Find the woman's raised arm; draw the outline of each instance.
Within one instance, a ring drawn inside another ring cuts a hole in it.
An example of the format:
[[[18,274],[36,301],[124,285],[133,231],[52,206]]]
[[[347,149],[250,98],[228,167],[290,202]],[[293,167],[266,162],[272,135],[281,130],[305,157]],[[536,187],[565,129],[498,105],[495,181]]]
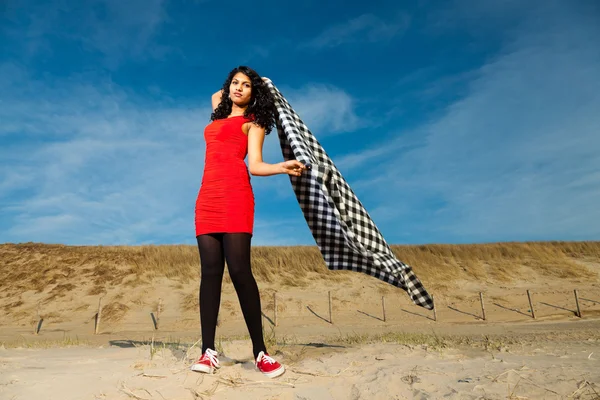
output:
[[[223,92],[222,89],[217,92],[213,94],[211,98],[212,102],[212,107],[213,111],[215,110],[221,101],[222,96]]]

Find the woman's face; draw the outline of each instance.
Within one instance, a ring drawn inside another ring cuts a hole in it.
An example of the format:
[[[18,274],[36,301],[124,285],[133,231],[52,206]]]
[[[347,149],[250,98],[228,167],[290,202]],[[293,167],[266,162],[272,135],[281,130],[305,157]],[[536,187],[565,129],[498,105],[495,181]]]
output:
[[[229,88],[230,96],[232,102],[241,107],[246,106],[250,102],[252,91],[251,82],[250,78],[241,72],[238,72],[233,78]]]

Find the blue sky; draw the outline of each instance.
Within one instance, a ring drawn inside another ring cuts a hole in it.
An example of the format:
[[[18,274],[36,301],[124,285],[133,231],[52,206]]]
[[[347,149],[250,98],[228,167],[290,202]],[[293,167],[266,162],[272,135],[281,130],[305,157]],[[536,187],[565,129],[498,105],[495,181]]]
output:
[[[7,0],[0,7],[0,242],[36,242],[82,244],[194,243],[194,204],[202,176],[204,147],[202,133],[210,114],[210,95],[221,86],[228,72],[237,65],[248,65],[272,79],[326,149],[389,243],[458,243],[537,240],[600,240],[600,50],[600,7],[596,1],[361,1],[243,2],[143,0],[57,0],[51,1]],[[252,177],[256,200],[255,245],[314,244],[286,176]],[[267,137],[264,150],[267,163],[282,160],[276,134]]]

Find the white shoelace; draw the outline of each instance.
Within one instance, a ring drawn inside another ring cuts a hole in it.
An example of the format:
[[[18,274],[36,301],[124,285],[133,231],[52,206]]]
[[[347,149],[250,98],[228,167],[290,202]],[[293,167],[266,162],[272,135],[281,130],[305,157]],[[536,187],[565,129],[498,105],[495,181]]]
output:
[[[205,357],[209,359],[212,365],[216,366],[217,367],[219,366],[219,362],[217,358],[218,353],[215,351],[211,349],[207,349],[202,357],[203,358]]]
[[[257,359],[257,363],[261,360],[266,360],[264,361],[270,364],[274,364],[275,362],[275,360],[269,356],[264,353],[262,353],[262,357],[260,357]]]

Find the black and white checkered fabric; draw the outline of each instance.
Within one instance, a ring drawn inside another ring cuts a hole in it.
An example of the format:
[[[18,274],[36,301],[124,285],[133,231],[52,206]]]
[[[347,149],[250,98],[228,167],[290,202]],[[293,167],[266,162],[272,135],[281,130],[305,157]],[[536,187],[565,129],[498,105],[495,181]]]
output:
[[[308,225],[329,269],[334,270],[349,270],[365,273],[405,290],[415,304],[430,309],[434,308],[432,299],[412,270],[410,266],[397,259],[366,211],[324,150],[320,144],[271,81],[267,81],[267,85],[274,97],[278,113],[277,127],[284,160],[295,159],[311,167],[301,177],[290,176],[293,189]]]

